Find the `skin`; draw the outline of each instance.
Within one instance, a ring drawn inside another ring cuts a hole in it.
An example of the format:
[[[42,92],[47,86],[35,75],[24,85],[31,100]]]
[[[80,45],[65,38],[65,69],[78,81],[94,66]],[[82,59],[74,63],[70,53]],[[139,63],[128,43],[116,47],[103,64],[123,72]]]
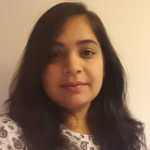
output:
[[[56,38],[56,42],[53,46],[52,50],[54,55],[53,61],[48,65],[45,71],[42,76],[43,86],[48,96],[55,102],[62,107],[64,111],[72,113],[77,118],[79,125],[75,132],[90,133],[89,129],[87,125],[87,120],[86,115],[92,101],[96,97],[100,91],[102,85],[104,74],[104,64],[102,52],[100,44],[97,39],[91,27],[89,22],[86,17],[87,16],[81,15],[76,15],[70,18],[69,18],[65,25],[63,26],[62,31],[58,37]],[[78,91],[73,91],[64,88],[60,86],[69,82],[75,82],[80,81],[88,83]],[[69,128],[74,124],[75,120],[70,115],[68,122],[64,125]],[[73,126],[71,130],[75,130]]]

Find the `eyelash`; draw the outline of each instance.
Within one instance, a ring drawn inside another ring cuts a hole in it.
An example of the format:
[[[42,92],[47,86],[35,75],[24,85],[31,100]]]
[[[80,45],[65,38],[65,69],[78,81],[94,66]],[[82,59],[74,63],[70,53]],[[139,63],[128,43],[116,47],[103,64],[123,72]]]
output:
[[[92,53],[92,55],[95,54],[93,51],[87,50],[82,51],[85,52]],[[52,52],[52,56],[54,54],[62,54],[58,52],[54,52],[53,54]],[[92,56],[90,55],[85,55],[88,56]]]
[[[96,54],[94,52],[89,50],[85,50],[84,52],[91,52],[93,54],[91,55]],[[88,56],[90,56],[89,54]]]

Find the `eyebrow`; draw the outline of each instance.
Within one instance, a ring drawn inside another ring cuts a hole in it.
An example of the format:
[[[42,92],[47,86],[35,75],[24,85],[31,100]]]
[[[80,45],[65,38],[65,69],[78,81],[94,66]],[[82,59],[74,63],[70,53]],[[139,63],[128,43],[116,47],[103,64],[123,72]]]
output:
[[[76,45],[80,46],[79,45],[91,43],[96,44],[94,45],[98,46],[97,42],[94,41],[90,39],[87,39],[85,40],[78,41],[77,40]],[[67,45],[65,44],[57,41],[53,41],[49,44],[51,44],[51,46],[55,46],[64,47]]]

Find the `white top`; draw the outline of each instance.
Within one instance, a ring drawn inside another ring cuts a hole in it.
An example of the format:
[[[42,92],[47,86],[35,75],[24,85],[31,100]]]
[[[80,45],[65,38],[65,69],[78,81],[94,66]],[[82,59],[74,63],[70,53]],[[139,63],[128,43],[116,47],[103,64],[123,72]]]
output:
[[[17,124],[17,123],[12,120],[4,114],[0,115],[0,150],[26,150],[28,149],[24,142],[22,134],[22,130]],[[63,133],[65,140],[66,138],[69,144],[68,145],[70,150],[100,150],[100,148],[99,144],[95,138],[91,135],[87,135],[74,132],[67,129],[62,128],[62,135]]]
[[[0,150],[27,150],[27,148],[22,137],[22,131],[20,127],[13,121],[5,115],[3,114],[4,115],[0,115]]]
[[[70,130],[66,129],[63,128],[62,132],[64,136],[67,140],[69,143],[69,148],[72,150],[100,150],[100,147],[98,141],[93,137],[95,136],[90,135],[82,134],[74,132]]]

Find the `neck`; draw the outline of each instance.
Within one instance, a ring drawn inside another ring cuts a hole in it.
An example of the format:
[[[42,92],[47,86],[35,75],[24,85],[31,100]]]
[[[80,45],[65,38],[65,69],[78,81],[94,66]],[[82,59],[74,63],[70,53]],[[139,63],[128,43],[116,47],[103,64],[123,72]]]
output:
[[[65,110],[64,114],[64,118],[65,116],[66,121],[63,125],[63,127],[73,131],[76,132],[83,134],[91,134],[90,130],[88,126],[87,119],[87,113],[90,106],[89,104],[88,106],[76,109],[70,110],[70,109]]]

